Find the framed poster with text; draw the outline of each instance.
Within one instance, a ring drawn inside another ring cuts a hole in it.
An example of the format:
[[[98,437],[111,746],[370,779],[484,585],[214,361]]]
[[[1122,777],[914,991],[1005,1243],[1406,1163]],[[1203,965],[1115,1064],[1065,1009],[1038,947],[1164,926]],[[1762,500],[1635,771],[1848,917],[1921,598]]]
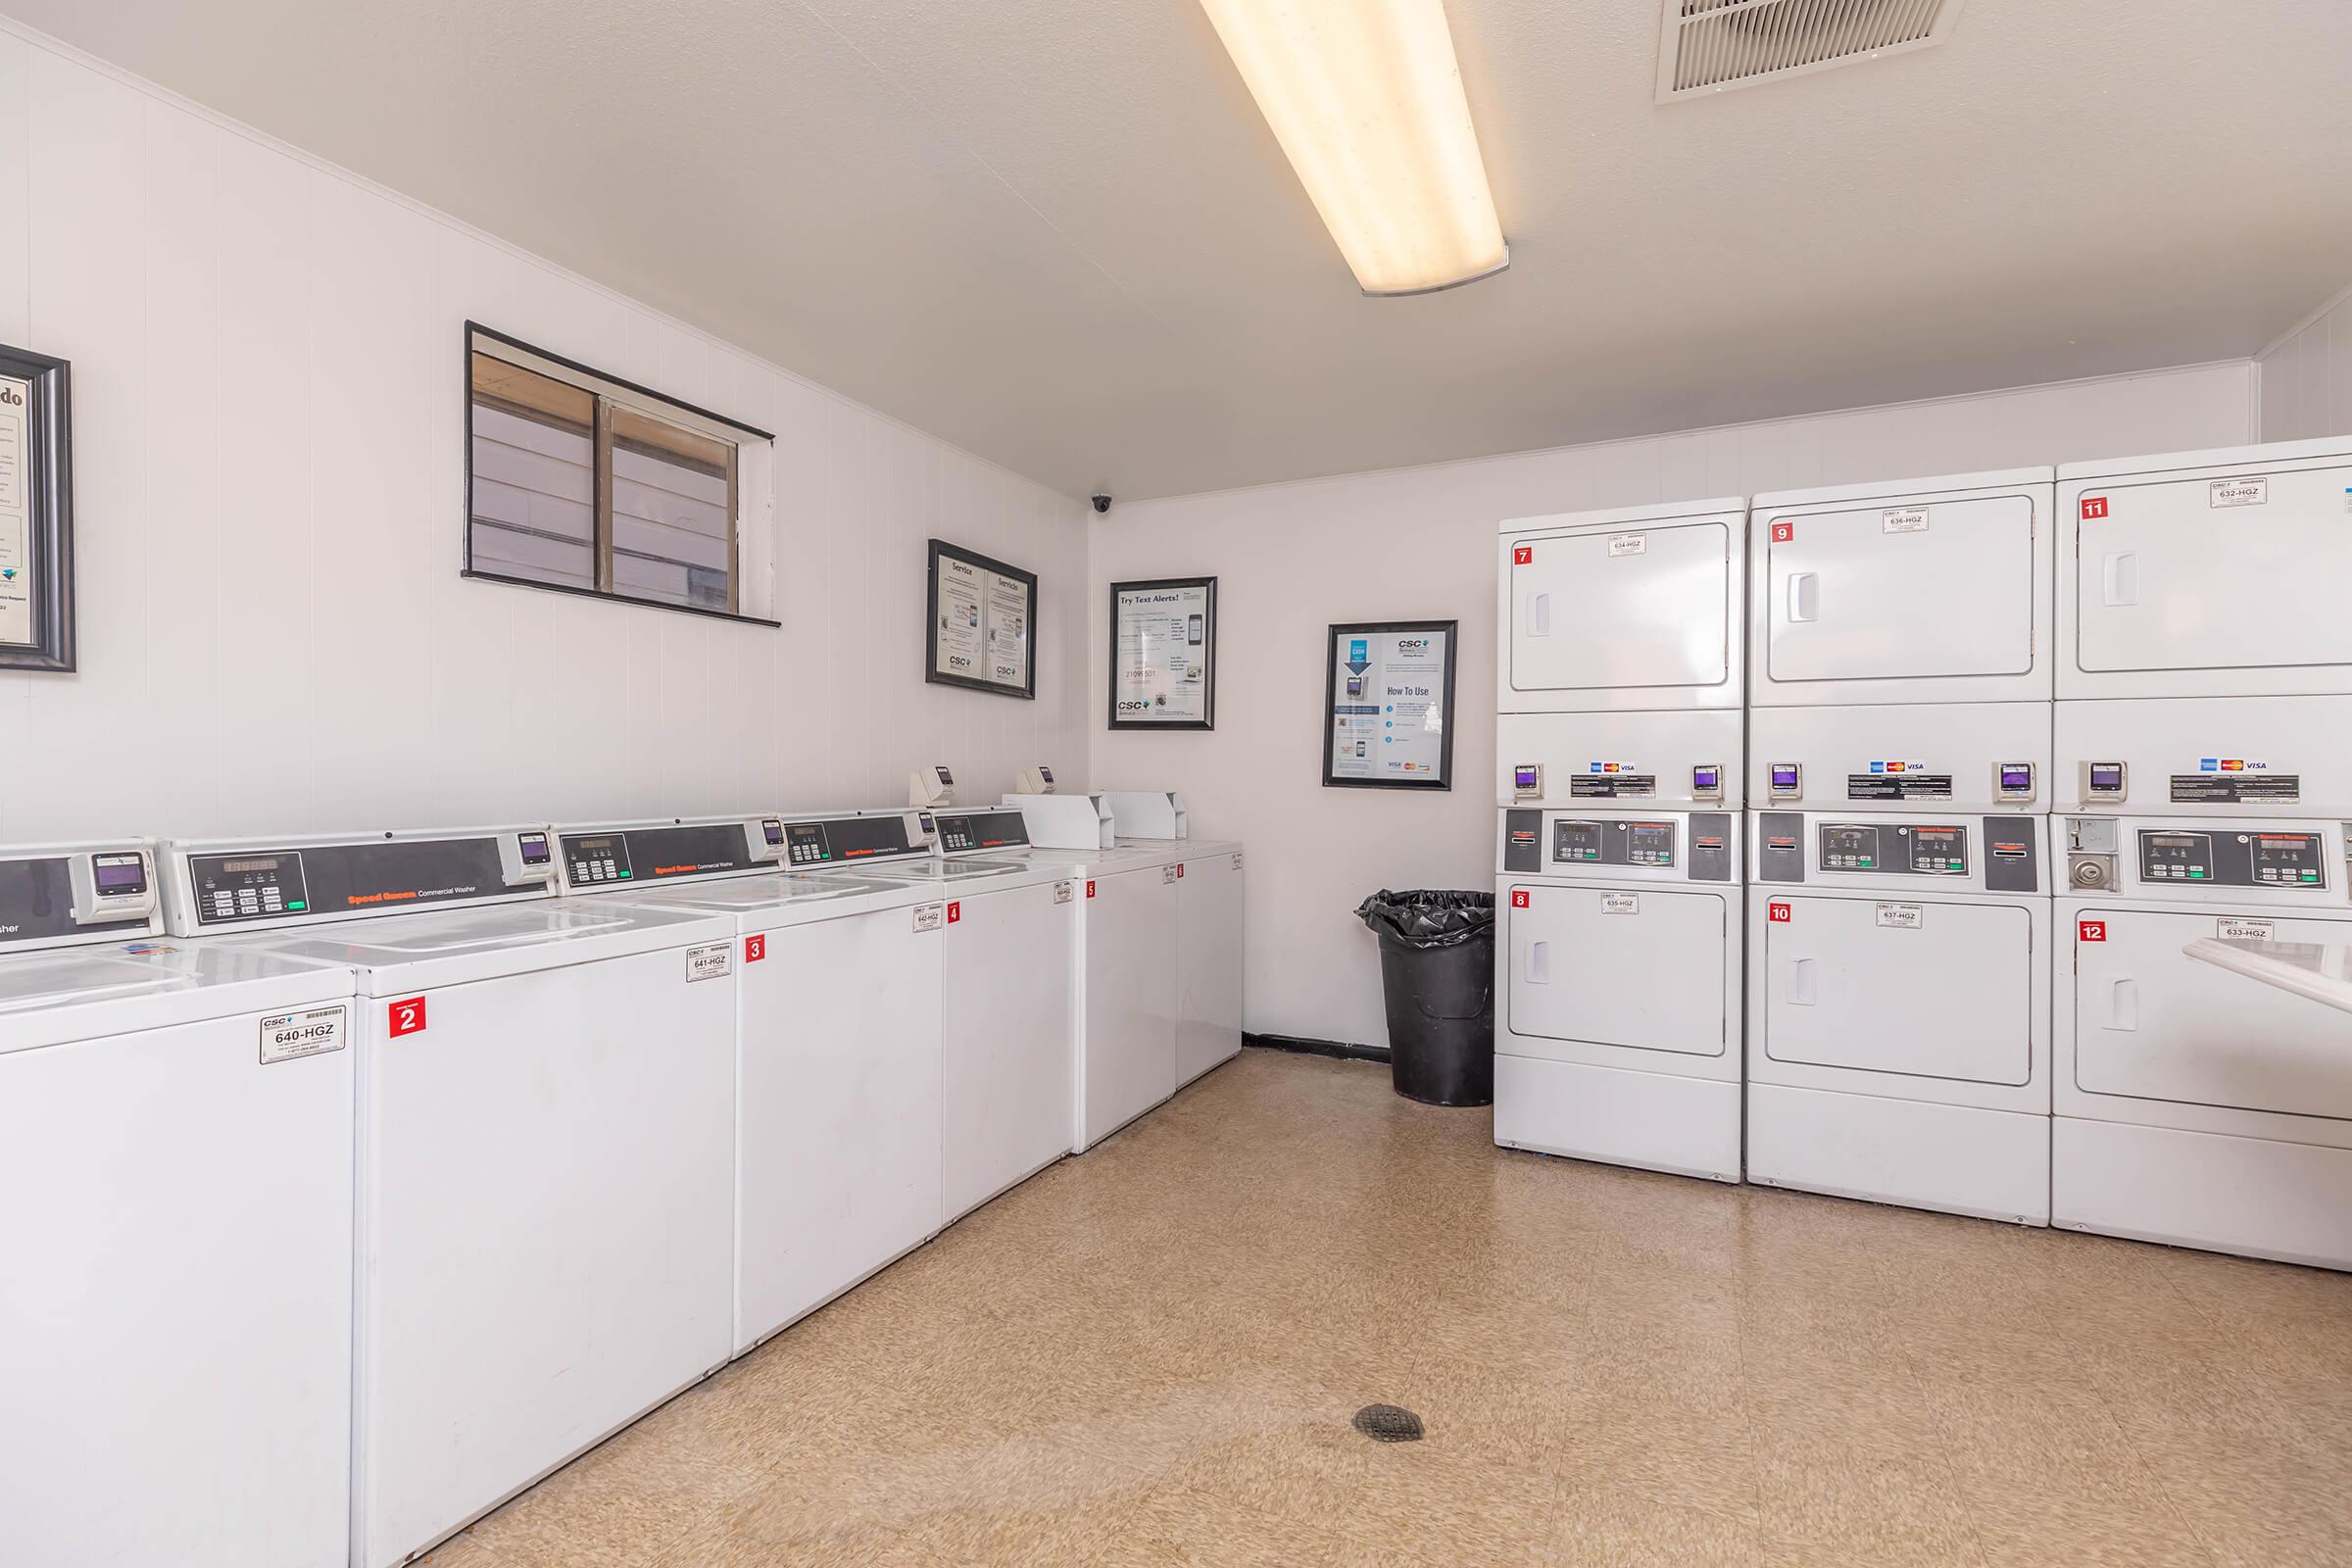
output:
[[[1332,624],[1328,635],[1322,783],[1327,787],[1449,790],[1458,621]]]
[[[0,345],[0,668],[69,673],[75,668],[74,614],[69,362]]]
[[[929,543],[926,682],[1033,700],[1036,694],[1035,640],[1036,574],[934,538]]]
[[[1108,728],[1115,730],[1212,730],[1214,723],[1216,615],[1214,576],[1111,584]]]

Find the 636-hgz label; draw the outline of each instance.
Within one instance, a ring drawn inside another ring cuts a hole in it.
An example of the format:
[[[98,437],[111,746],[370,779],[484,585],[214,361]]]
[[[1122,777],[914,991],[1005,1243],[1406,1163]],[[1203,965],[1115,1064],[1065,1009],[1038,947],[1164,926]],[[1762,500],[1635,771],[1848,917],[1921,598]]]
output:
[[[345,1049],[346,1006],[340,1004],[265,1017],[260,1022],[260,1061],[267,1065]]]

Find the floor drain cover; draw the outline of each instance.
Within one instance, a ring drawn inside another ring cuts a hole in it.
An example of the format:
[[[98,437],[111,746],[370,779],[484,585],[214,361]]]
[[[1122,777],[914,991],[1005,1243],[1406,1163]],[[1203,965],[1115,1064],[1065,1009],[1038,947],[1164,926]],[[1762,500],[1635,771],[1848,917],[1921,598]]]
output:
[[[1352,1418],[1352,1425],[1359,1432],[1377,1442],[1396,1443],[1420,1441],[1425,1434],[1421,1419],[1412,1411],[1387,1404],[1372,1404],[1359,1409]]]

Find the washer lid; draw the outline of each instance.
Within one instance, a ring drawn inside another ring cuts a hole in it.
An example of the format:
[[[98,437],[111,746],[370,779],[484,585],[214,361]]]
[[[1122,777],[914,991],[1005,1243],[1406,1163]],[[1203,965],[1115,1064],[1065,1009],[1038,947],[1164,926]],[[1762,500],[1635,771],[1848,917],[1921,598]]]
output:
[[[731,940],[734,923],[708,913],[584,898],[541,901],[342,922],[215,941],[220,946],[269,952],[312,962],[346,966],[355,971],[360,995],[384,996],[536,972],[579,963]]]
[[[353,994],[350,970],[305,962],[222,944],[163,938],[133,943],[11,956],[0,959],[0,1054],[248,1013],[262,1013],[330,1003]]]
[[[754,932],[805,921],[839,917],[921,903],[936,896],[936,891],[924,884],[863,875],[802,872],[769,874],[721,882],[645,890],[625,897],[627,906],[703,912],[732,917],[737,931]]]

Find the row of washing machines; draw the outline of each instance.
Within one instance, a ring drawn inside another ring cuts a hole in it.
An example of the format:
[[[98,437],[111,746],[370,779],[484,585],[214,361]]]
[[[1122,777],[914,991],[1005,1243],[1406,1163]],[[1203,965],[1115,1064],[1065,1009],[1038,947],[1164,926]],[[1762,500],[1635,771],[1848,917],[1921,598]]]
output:
[[[208,842],[88,844],[0,853],[0,1535],[11,1562],[379,1568],[405,1561],[1067,1152],[1086,1150],[1240,1049],[1241,848],[1183,838],[1178,801],[1143,791],[969,811],[913,809]]]
[[[1501,526],[1499,576],[1496,1141],[1509,1147],[2341,1268],[2352,1267],[2352,1014],[2252,977],[2251,953],[2326,970],[2352,941],[2352,438],[1514,520]]]

